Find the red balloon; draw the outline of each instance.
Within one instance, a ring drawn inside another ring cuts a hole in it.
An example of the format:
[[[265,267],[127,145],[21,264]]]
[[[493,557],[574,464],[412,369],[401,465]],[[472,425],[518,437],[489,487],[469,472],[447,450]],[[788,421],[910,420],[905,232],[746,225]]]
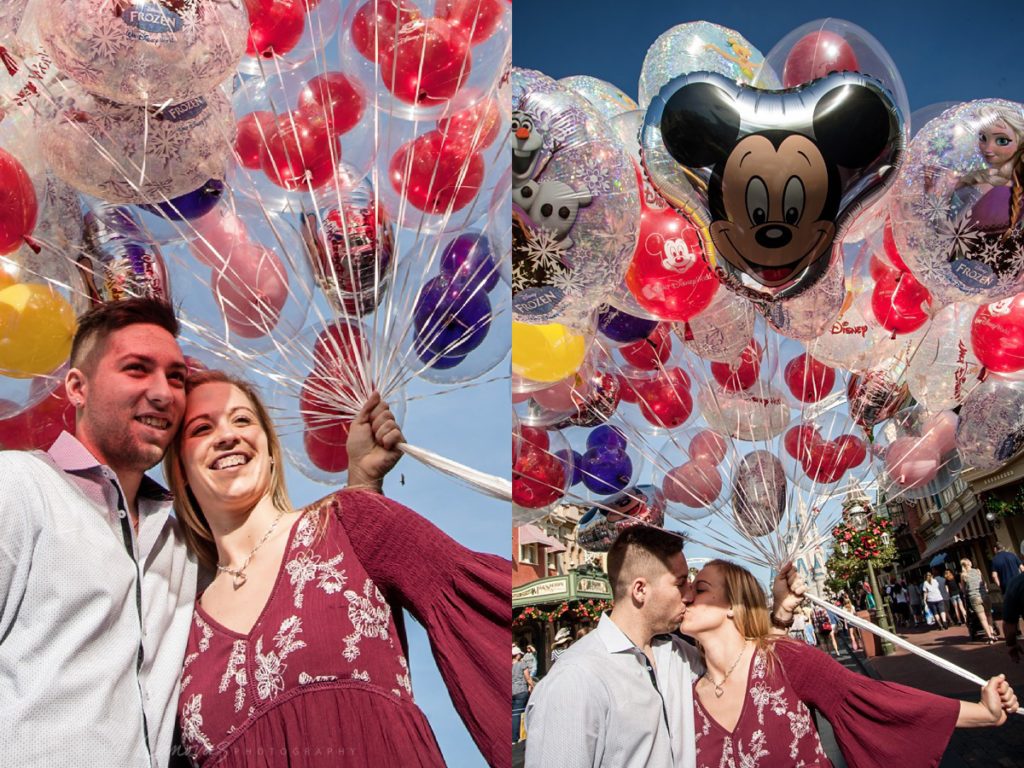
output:
[[[75,435],[76,420],[75,409],[68,400],[64,384],[62,382],[48,395],[30,408],[14,416],[0,421],[0,449],[11,450],[46,450],[54,443],[63,430]]]
[[[339,419],[335,422],[314,428],[307,427],[304,431],[303,437],[304,447],[311,462],[320,470],[331,473],[341,472],[347,470],[349,461],[346,447],[346,443],[351,422]]]
[[[437,0],[435,8],[435,16],[448,21],[451,25],[460,29],[469,36],[474,46],[486,40],[494,33],[502,19],[504,8],[501,0]]]
[[[784,63],[783,80],[785,88],[792,88],[824,76],[835,71],[859,71],[859,64],[853,49],[841,35],[825,30],[820,30],[809,34],[800,39],[792,48]]]
[[[519,431],[519,438],[522,442],[530,445],[542,451],[548,451],[550,448],[550,439],[547,430],[538,427],[522,426]]]
[[[817,402],[830,393],[835,383],[836,377],[834,369],[814,359],[809,354],[805,353],[792,359],[785,367],[784,376],[787,385],[794,396],[802,402]]]
[[[307,120],[321,119],[326,121],[328,131],[337,137],[346,133],[359,123],[364,111],[365,99],[363,94],[351,78],[340,72],[327,72],[310,79],[300,93],[298,101],[298,112]]]
[[[285,55],[294,48],[302,37],[306,20],[306,8],[304,0],[244,0],[250,23],[250,32],[247,44],[247,55],[268,58]]]
[[[845,472],[847,468],[842,460],[840,445],[833,441],[817,439],[811,443],[808,450],[801,460],[801,464],[806,474],[816,482],[829,483],[837,481]]]
[[[691,415],[693,408],[689,377],[681,369],[673,368],[653,379],[642,382],[638,387],[638,403],[642,415],[649,423],[662,428],[675,428],[683,425]]]
[[[341,152],[336,140],[328,131],[327,122],[321,119],[311,119],[298,113],[282,115],[266,137],[266,144],[262,147],[261,165],[268,178],[274,183],[290,191],[322,187],[334,177],[334,162],[340,162]],[[332,141],[334,152],[332,159]]]
[[[472,201],[482,185],[485,169],[481,153],[467,154],[467,147],[457,142],[448,142],[438,131],[431,131],[401,146],[392,157],[389,173],[393,189],[417,209],[434,214],[460,210]]]
[[[336,362],[329,366],[317,366],[304,380],[299,399],[300,413],[305,424],[309,427],[317,429],[328,426],[339,420],[348,420],[346,411],[344,417],[342,403],[355,398],[354,393],[348,384],[350,378],[347,371],[342,370],[340,363]]]
[[[763,354],[763,349],[757,341],[752,339],[736,361],[732,363],[715,362],[711,363],[711,372],[716,381],[728,392],[734,392],[749,389],[758,379],[760,372],[761,358]]]
[[[520,446],[514,465],[512,475],[512,494],[514,503],[527,508],[541,508],[552,504],[564,495],[565,473],[564,465],[556,457],[529,443],[524,442]]]
[[[234,148],[240,164],[244,167],[250,169],[260,169],[262,152],[269,134],[276,130],[277,119],[270,111],[255,111],[245,115],[237,122]]]
[[[706,309],[716,293],[719,283],[705,263],[698,231],[686,218],[670,208],[652,208],[642,204],[638,243],[626,275],[626,284],[632,294],[643,308],[661,318],[670,321],[687,321]]]
[[[901,256],[895,243],[891,220],[887,215],[883,231],[883,248],[886,255],[892,265],[898,270],[902,272],[908,272],[910,271]]]
[[[259,245],[247,244],[233,250],[224,269],[214,272],[211,287],[231,330],[244,338],[258,338],[273,330],[288,297],[289,290],[287,273],[280,260],[274,252]]]
[[[34,230],[38,211],[36,193],[30,178],[21,163],[5,150],[0,149],[0,254],[10,253],[20,247],[27,236]]]
[[[846,469],[850,469],[860,465],[867,458],[867,448],[863,440],[857,436],[853,435],[842,435],[834,441],[839,448],[839,462]]]
[[[886,276],[874,285],[871,300],[872,311],[878,322],[887,330],[897,334],[911,333],[924,325],[930,317],[926,309],[931,307],[932,299],[931,294],[909,272],[902,272],[894,277]]]
[[[810,455],[812,446],[822,441],[816,427],[808,423],[789,428],[784,437],[784,447],[788,454],[795,459],[802,460]]]
[[[638,403],[638,389],[641,385],[641,382],[633,379],[622,374],[618,374],[620,385],[620,397],[622,401],[635,404]]]
[[[1024,292],[1011,298],[980,307],[975,314],[971,328],[971,342],[973,351],[983,366],[992,371],[999,373],[1012,373],[1024,369]]]
[[[482,150],[490,146],[500,133],[501,113],[497,100],[489,97],[480,100],[476,104],[437,122],[437,130],[449,141],[457,141],[465,144],[469,152]]]
[[[669,358],[672,351],[672,339],[668,324],[659,324],[646,339],[624,345],[618,349],[625,360],[634,367],[643,370],[659,370]]]
[[[705,429],[695,435],[691,440],[688,453],[692,461],[703,461],[717,466],[723,461],[727,453],[728,445],[724,437],[709,429]]]
[[[354,46],[363,57],[373,62],[377,62],[377,45],[382,49],[392,47],[397,43],[398,29],[422,17],[416,5],[406,0],[369,0],[355,14],[351,29]]]
[[[399,27],[396,46],[381,48],[378,58],[382,83],[399,100],[418,106],[435,106],[454,96],[470,75],[472,61],[469,38],[463,31],[438,18],[425,19],[421,18]]]
[[[895,279],[898,275],[900,271],[875,254],[871,254],[869,262],[869,272],[870,276],[876,283],[884,279]]]
[[[315,364],[319,366],[328,366],[335,363],[345,365],[352,368],[357,368],[360,361],[366,359],[366,345],[362,330],[358,324],[341,321],[335,321],[319,334],[315,343],[313,353]]]

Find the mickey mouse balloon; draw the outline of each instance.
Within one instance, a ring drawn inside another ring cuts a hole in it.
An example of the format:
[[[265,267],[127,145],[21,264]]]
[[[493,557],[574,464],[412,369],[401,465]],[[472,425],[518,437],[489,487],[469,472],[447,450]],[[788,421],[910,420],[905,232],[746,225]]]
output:
[[[890,96],[877,81],[857,73],[837,73],[788,91],[766,91],[738,84],[718,74],[699,72],[674,79],[650,102],[642,134],[643,160],[650,179],[667,200],[686,214],[701,228],[706,259],[719,278],[735,291],[754,300],[767,301],[795,297],[816,283],[826,272],[843,231],[862,210],[891,184],[904,152],[903,118]]]

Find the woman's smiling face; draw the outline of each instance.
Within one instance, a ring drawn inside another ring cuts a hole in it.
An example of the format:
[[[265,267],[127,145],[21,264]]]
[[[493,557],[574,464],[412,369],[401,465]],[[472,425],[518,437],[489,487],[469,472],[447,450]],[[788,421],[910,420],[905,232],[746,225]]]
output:
[[[267,433],[252,402],[244,392],[232,384],[221,382],[208,382],[192,390],[188,395],[181,440],[181,458],[186,479],[192,492],[207,518],[224,509],[251,509],[270,489],[272,464]]]
[[[1011,162],[1020,147],[1019,138],[1013,130],[1002,120],[996,120],[978,132],[978,146],[984,160],[991,167],[997,168]]]

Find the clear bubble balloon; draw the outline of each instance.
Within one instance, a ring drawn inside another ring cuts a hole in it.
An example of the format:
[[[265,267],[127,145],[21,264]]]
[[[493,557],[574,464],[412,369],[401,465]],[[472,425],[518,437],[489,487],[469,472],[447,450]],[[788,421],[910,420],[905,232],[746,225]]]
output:
[[[717,72],[735,81],[751,84],[758,82],[760,87],[768,89],[778,88],[780,84],[775,72],[767,66],[763,54],[738,32],[719,25],[703,21],[696,21],[675,26],[660,35],[647,51],[642,67],[639,85],[639,106],[646,108],[662,87],[678,76],[698,71]]]
[[[981,472],[990,472],[1004,465],[1016,456],[1024,446],[1024,383],[1006,380],[992,374],[971,392],[964,402],[956,435],[956,444],[960,452],[965,469]]]
[[[1023,155],[1014,149],[1024,137],[1024,105],[999,99],[972,101],[949,110],[925,125],[911,142],[898,187],[894,192],[891,216],[896,245],[905,263],[941,306],[960,301],[982,304],[1000,301],[1024,290],[1024,223],[1020,215],[1020,169]]]

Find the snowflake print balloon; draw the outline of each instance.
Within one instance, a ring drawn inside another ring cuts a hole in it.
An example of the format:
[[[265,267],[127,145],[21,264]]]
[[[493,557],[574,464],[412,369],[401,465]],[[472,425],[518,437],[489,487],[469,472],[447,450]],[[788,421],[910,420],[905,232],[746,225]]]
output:
[[[209,92],[233,73],[246,48],[249,25],[244,3],[216,0],[44,0],[44,10],[39,15],[41,36],[61,70],[88,91],[125,104],[141,105],[180,101]]]
[[[907,161],[894,192],[891,216],[894,240],[898,250],[914,276],[931,292],[940,306],[960,301],[983,305],[1008,298],[1024,290],[1024,218],[1021,213],[1024,176],[1024,104],[995,99],[972,101],[950,109],[924,126],[910,144]]]
[[[609,290],[620,284],[636,244],[639,219],[639,190],[636,172],[626,150],[617,141],[611,128],[588,102],[539,72],[514,69],[512,126],[513,318],[525,323],[578,322],[595,309]]]
[[[158,109],[129,106],[115,103],[73,87],[61,96],[61,108],[43,132],[42,139],[44,153],[55,174],[77,190],[112,203],[153,203],[192,192],[210,180],[223,177],[226,152],[225,137],[233,137],[234,121],[228,99],[219,91]]]

